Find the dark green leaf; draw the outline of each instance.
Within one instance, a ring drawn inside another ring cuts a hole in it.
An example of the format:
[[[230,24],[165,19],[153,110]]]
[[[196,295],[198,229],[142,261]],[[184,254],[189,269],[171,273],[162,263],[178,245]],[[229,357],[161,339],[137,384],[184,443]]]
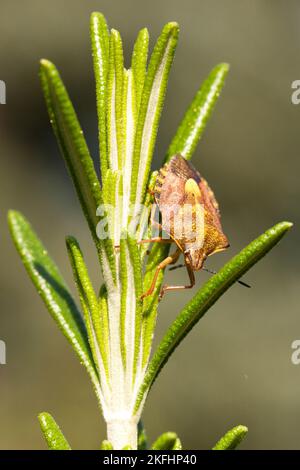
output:
[[[50,119],[60,147],[63,156],[77,192],[81,205],[97,247],[99,249],[99,241],[96,234],[96,228],[97,222],[96,211],[101,201],[101,193],[100,186],[86,142],[71,101],[57,70],[54,64],[46,60],[41,60],[40,77]]]
[[[239,279],[270,250],[275,246],[284,235],[293,225],[289,222],[281,222],[268,230],[263,234],[252,242],[237,255],[233,258],[215,275],[201,288],[181,312],[169,328],[159,345],[153,358],[150,363],[143,383],[141,386],[136,406],[137,410],[144,395],[153,383],[160,371],[176,348],[188,333],[203,316],[207,311],[229,288],[233,284]]]
[[[65,282],[55,264],[49,256],[45,248],[34,232],[26,219],[19,213],[14,211],[10,211],[8,217],[9,226],[15,245],[23,263],[32,281],[50,313],[72,346],[79,358],[81,363],[85,366],[93,382],[96,392],[99,386],[98,376],[95,367],[88,341],[86,329],[81,316]]]

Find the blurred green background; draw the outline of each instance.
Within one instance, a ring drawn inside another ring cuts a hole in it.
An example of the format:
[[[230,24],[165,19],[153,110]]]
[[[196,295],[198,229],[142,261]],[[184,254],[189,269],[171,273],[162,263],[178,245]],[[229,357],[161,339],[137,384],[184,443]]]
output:
[[[205,0],[75,0],[63,1],[27,0],[23,2],[0,0],[0,78],[7,84],[7,104],[0,107],[1,205],[0,278],[1,293],[0,338],[7,344],[7,365],[0,366],[0,449],[45,448],[36,417],[43,410],[53,413],[74,448],[98,448],[106,433],[87,375],[39,299],[22,266],[8,234],[6,215],[8,208],[20,209],[30,220],[73,288],[73,283],[64,244],[65,234],[74,234],[80,241],[96,284],[100,284],[97,263],[88,231],[49,124],[38,80],[38,60],[43,57],[50,59],[58,66],[78,113],[93,155],[97,162],[97,130],[93,75],[89,41],[89,14],[95,10],[103,11],[111,25],[122,32],[127,64],[136,33],[142,26],[148,26],[152,45],[165,21],[177,20],[181,28],[180,41],[172,71],[153,164],[158,168],[182,114],[199,85],[213,66],[222,61],[230,62],[231,67],[226,86],[193,161],[213,187],[221,205],[224,230],[232,244],[229,251],[211,258],[209,266],[216,269],[256,236],[276,222],[285,219],[295,222],[295,228],[272,253],[247,274],[246,279],[253,287],[249,290],[236,285],[216,304],[175,353],[153,388],[145,407],[144,421],[151,441],[164,430],[178,431],[185,448],[209,448],[229,428],[237,424],[249,426],[249,435],[240,448],[300,448],[300,367],[291,364],[291,342],[300,337],[299,294],[299,195],[300,106],[291,105],[291,82],[300,78],[300,2],[291,0],[254,0],[250,2]],[[160,307],[156,342],[193,293],[188,291],[166,296]],[[179,270],[168,274],[176,282],[187,275]],[[196,278],[199,286],[209,275],[202,271]]]

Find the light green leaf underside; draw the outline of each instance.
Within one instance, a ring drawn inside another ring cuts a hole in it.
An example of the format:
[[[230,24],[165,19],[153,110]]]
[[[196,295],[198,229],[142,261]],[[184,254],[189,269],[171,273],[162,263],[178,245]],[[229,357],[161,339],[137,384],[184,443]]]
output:
[[[140,344],[142,321],[142,303],[141,296],[143,292],[143,284],[142,267],[139,247],[135,239],[130,237],[128,233],[127,240],[127,246],[129,254],[131,266],[132,265],[135,296],[135,329],[134,352],[133,375],[133,381],[136,376],[140,353]]]
[[[127,245],[124,236],[120,241],[120,266],[121,288],[121,297],[120,320],[120,345],[122,358],[124,369],[126,369],[127,354],[126,353],[126,323],[128,328],[127,313],[128,285],[127,259]]]

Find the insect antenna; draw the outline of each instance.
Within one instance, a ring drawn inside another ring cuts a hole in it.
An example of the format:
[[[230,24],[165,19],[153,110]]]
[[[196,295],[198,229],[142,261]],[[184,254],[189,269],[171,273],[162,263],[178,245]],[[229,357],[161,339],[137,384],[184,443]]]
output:
[[[250,288],[252,287],[248,284],[240,280],[235,281],[244,287]],[[217,272],[213,270],[209,269],[205,267],[204,267],[201,269],[211,274],[217,274]]]
[[[175,270],[179,268],[181,268],[185,266],[185,264],[180,264],[169,268],[169,271]],[[217,274],[217,272],[213,270],[209,269],[205,267],[204,267],[201,269],[211,274]],[[245,287],[250,288],[252,287],[248,284],[240,280],[235,281]]]
[[[178,264],[178,265],[170,267],[169,270],[170,271],[176,270],[176,269],[180,268],[185,267],[185,264]]]

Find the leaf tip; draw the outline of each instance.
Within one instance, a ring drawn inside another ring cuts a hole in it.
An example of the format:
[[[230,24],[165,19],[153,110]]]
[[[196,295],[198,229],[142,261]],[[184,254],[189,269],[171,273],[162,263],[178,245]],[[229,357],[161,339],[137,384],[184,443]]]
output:
[[[51,61],[47,60],[49,59],[42,58],[41,60],[40,58],[40,67],[42,68],[49,69],[55,66],[54,65]]]
[[[220,63],[217,67],[221,70],[222,70],[222,72],[227,74],[230,69],[230,64],[225,62],[224,63]]]
[[[91,32],[95,31],[99,28],[105,31],[107,31],[107,22],[105,16],[101,12],[95,11],[91,13],[90,18],[90,28]]]
[[[240,444],[247,434],[248,433],[248,429],[246,426],[242,425],[238,425],[233,428],[226,433],[217,443],[213,448],[213,450],[235,450],[239,444]]]
[[[9,222],[15,220],[13,219],[17,216],[18,212],[14,210],[10,209],[9,211],[8,209],[7,217]]]
[[[179,24],[175,21],[170,21],[172,22],[168,22],[166,25],[166,27],[170,28],[168,29],[179,30]]]
[[[104,17],[103,13],[97,11],[93,11],[90,16],[90,19],[93,20],[98,20],[98,19],[106,21],[105,20],[105,15]]]
[[[293,223],[288,221],[282,221],[273,226],[273,227],[269,229],[269,233],[280,239],[280,238],[284,236],[286,232],[287,232],[293,227]]]
[[[292,228],[294,224],[292,222],[288,221],[283,221],[279,224],[281,225],[283,229],[288,230]]]
[[[24,221],[24,219],[21,213],[15,210],[9,210],[7,214],[7,219],[9,228],[13,236],[14,230],[14,228],[17,223],[21,221]]]
[[[75,237],[71,235],[67,235],[69,236],[66,236],[65,241],[68,251],[80,250],[79,244]]]
[[[112,37],[115,39],[120,39],[121,37],[120,32],[117,30],[113,28],[112,28],[110,32],[111,32]]]
[[[56,76],[58,73],[56,66],[49,60],[47,59],[42,58],[40,61],[40,66],[39,70],[41,78],[46,77]]]
[[[173,21],[174,22],[169,22],[165,25],[164,29],[167,33],[175,38],[177,38],[179,34],[179,25],[177,22]]]
[[[149,32],[147,27],[143,27],[145,28],[142,28],[139,32],[138,36],[145,37],[149,37]]]
[[[43,434],[49,449],[54,450],[71,450],[71,448],[60,428],[50,413],[45,412],[41,412],[38,416],[38,420]]]
[[[38,414],[38,419],[42,427],[43,426],[45,425],[47,420],[52,418],[51,417],[50,414],[46,412],[42,412]]]

